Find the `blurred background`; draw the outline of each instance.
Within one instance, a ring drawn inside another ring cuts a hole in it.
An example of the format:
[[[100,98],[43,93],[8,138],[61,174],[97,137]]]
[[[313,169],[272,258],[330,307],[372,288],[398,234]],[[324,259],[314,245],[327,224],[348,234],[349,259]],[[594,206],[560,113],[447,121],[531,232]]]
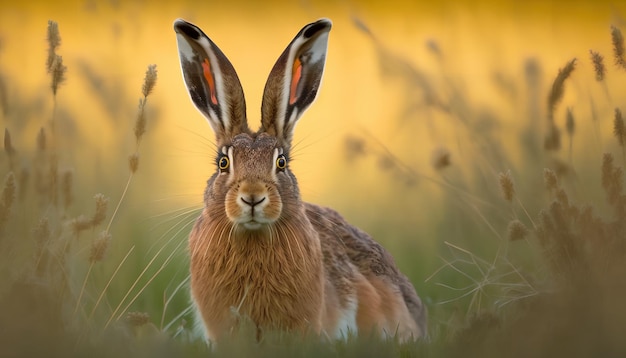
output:
[[[190,329],[191,316],[186,288],[187,270],[186,237],[201,206],[205,182],[214,170],[213,132],[191,103],[182,80],[172,23],[179,17],[200,26],[233,63],[245,90],[250,127],[258,128],[263,87],[275,60],[303,25],[325,16],[333,21],[323,83],[317,99],[297,125],[293,166],[305,201],[335,208],[353,224],[368,232],[390,251],[429,307],[432,333],[437,338],[452,326],[463,326],[466,317],[537,293],[546,274],[536,257],[542,255],[534,238],[510,242],[510,221],[517,221],[528,231],[536,231],[540,211],[552,201],[552,193],[544,188],[544,168],[551,168],[574,201],[594,204],[600,217],[611,212],[600,183],[603,152],[613,153],[621,164],[623,147],[614,137],[615,109],[624,108],[626,68],[616,63],[613,29],[626,30],[626,3],[617,1],[339,1],[176,1],[0,1],[0,123],[9,133],[17,156],[5,155],[0,160],[0,178],[36,166],[40,132],[54,130],[53,168],[72,172],[72,203],[61,210],[32,191],[13,209],[5,235],[26,240],[44,216],[50,218],[50,231],[72,243],[62,245],[71,259],[61,265],[74,301],[68,309],[101,327],[133,311],[148,313],[150,323],[174,336]],[[66,67],[65,78],[54,97],[46,68],[48,19],[57,22],[62,44],[56,49]],[[145,105],[146,131],[138,146],[134,131],[146,68],[155,63],[159,78]],[[94,213],[94,195],[99,192],[108,198],[107,218],[100,227],[75,231],[77,218]],[[90,257],[99,232],[106,226],[110,238],[105,259],[94,264]],[[8,245],[4,251],[14,259],[28,257],[33,246]],[[5,260],[3,269],[20,279],[29,269],[15,270],[15,261]],[[139,169],[131,175],[127,158],[139,152]],[[501,178],[512,178],[515,195],[508,199]],[[589,50],[604,56],[602,78]],[[575,69],[558,80],[557,75],[575,58]],[[10,291],[8,281],[0,292]],[[502,293],[502,287],[519,291]],[[549,97],[556,90],[563,96]]]

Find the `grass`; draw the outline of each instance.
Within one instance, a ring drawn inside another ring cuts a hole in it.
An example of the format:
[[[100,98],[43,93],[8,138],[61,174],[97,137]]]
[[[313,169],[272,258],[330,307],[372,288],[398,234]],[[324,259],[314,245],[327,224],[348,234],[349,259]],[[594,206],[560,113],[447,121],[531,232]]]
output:
[[[68,121],[57,101],[70,74],[63,62],[59,24],[49,22],[47,64],[51,113],[14,112],[12,119],[5,115],[4,152],[1,158],[0,233],[0,347],[11,356],[59,355],[136,356],[401,356],[623,356],[626,352],[621,333],[626,322],[626,283],[626,194],[623,189],[626,133],[620,107],[624,99],[607,81],[613,77],[623,81],[624,46],[620,28],[613,26],[607,34],[613,45],[614,68],[604,63],[604,54],[591,49],[588,59],[564,59],[562,68],[551,75],[548,86],[542,86],[539,60],[527,60],[522,84],[499,79],[493,83],[522,108],[521,130],[515,132],[515,152],[505,145],[499,125],[507,114],[479,107],[446,71],[428,72],[391,50],[359,19],[355,23],[376,49],[382,76],[406,92],[396,123],[405,132],[423,131],[425,124],[414,119],[438,115],[451,130],[453,140],[432,141],[431,169],[416,161],[414,138],[401,136],[393,144],[366,130],[345,136],[344,164],[354,171],[376,166],[391,198],[409,198],[379,222],[395,222],[369,231],[392,251],[399,265],[415,283],[430,312],[429,339],[407,345],[364,335],[339,342],[322,342],[281,332],[268,332],[260,343],[255,341],[252,326],[248,323],[213,352],[195,335],[187,291],[186,237],[200,208],[178,208],[145,222],[147,197],[132,184],[146,160],[157,161],[140,149],[144,135],[148,135],[152,118],[150,94],[158,88],[156,66],[148,65],[133,123],[116,134],[129,139],[112,153],[97,189],[84,184],[92,147],[77,154],[74,147],[85,143],[79,131],[68,131]],[[424,252],[409,214],[397,220],[398,212],[406,213],[414,202],[420,202],[424,189],[437,192],[437,207],[446,214],[440,225],[428,226],[435,248]],[[574,103],[565,93],[583,91],[570,83],[575,80],[593,88],[589,103]],[[599,120],[582,107],[613,114],[612,122]],[[430,43],[439,61],[446,56],[445,46]],[[562,146],[561,133],[567,133],[567,147]],[[4,114],[12,104],[2,101]],[[603,137],[608,125],[614,132]]]

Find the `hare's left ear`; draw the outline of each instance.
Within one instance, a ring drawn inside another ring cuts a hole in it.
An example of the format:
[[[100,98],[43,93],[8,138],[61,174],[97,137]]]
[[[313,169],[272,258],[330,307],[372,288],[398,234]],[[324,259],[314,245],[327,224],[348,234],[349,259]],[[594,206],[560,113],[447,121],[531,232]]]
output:
[[[228,142],[231,138],[240,133],[249,132],[246,117],[246,110],[244,94],[238,77],[231,63],[217,46],[204,33],[200,28],[179,18],[174,23],[174,29],[176,33],[181,67],[185,84],[193,103],[207,119],[215,132],[218,143]]]
[[[262,106],[261,132],[266,132],[277,137],[283,146],[289,148],[292,138],[295,125],[301,115],[315,99],[323,73],[327,49],[328,35],[332,25],[331,21],[327,19],[321,19],[302,28],[278,59],[271,72],[267,81],[263,95]]]

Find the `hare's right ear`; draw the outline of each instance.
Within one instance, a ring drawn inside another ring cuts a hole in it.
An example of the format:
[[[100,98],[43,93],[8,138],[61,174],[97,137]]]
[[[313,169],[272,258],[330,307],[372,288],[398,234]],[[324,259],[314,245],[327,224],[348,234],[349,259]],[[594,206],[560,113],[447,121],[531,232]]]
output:
[[[268,78],[265,88],[262,103],[262,109],[261,130],[277,137],[283,147],[289,149],[295,124],[303,113],[314,100],[319,88],[324,68],[327,49],[328,35],[332,25],[331,21],[327,19],[321,19],[302,28],[277,60]]]
[[[174,29],[176,33],[181,67],[185,83],[191,98],[196,107],[205,115],[216,134],[218,141],[227,141],[234,136],[243,132],[249,132],[246,117],[245,99],[239,79],[231,63],[216,45],[196,26],[181,19],[174,21]]]

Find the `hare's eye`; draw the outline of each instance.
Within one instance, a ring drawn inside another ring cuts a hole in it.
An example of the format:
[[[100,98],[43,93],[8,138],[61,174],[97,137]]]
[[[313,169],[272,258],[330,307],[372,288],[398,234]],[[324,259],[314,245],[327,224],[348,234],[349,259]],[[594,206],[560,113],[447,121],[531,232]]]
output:
[[[286,168],[287,162],[286,157],[285,159],[284,155],[279,155],[276,160],[276,165],[277,169],[282,170],[283,170]]]
[[[229,167],[229,160],[227,156],[222,156],[218,161],[218,166],[221,171],[226,171]]]

